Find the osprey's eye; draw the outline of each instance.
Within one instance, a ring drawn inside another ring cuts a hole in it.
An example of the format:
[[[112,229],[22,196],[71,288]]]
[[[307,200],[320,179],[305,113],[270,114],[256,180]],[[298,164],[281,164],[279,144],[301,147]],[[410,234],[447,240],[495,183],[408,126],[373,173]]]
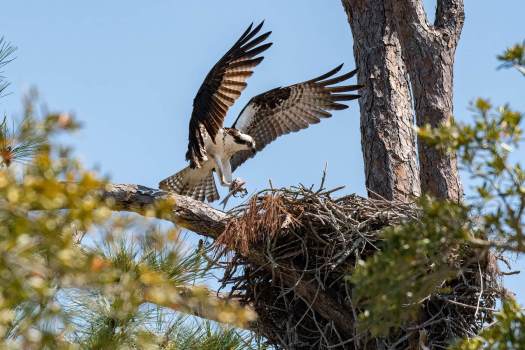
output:
[[[245,145],[249,145],[251,144],[251,140],[250,138],[243,135],[234,135],[234,141],[239,144]]]

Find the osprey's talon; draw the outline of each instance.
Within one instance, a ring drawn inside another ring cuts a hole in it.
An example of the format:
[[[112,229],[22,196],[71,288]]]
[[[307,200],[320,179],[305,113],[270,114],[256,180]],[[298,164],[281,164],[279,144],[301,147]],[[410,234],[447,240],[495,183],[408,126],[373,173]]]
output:
[[[248,191],[244,187],[245,183],[246,182],[240,179],[234,179],[230,185],[229,190],[230,188],[230,190],[228,194],[220,204],[222,204],[224,209],[230,197],[235,197],[237,198],[239,194],[241,198],[247,195]]]
[[[240,198],[244,198],[248,193],[248,191],[243,187],[244,188],[240,188],[233,193],[233,196],[237,198],[240,197]]]
[[[244,186],[246,182],[238,178],[233,180],[230,186],[230,193],[235,197],[236,197],[240,196],[241,198],[247,195],[248,192]]]

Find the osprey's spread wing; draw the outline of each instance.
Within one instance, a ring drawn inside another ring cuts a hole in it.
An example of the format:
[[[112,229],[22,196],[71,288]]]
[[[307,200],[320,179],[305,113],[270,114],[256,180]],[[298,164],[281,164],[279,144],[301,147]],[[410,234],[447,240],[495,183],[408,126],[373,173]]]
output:
[[[352,100],[361,97],[357,94],[349,94],[348,92],[360,89],[361,85],[332,86],[335,84],[340,83],[354,76],[357,70],[338,76],[334,76],[341,70],[342,64],[329,72],[311,80],[286,87],[274,89],[252,98],[242,111],[232,127],[253,137],[256,144],[256,150],[260,151],[267,145],[281,135],[307,128],[311,124],[319,123],[320,119],[330,117],[329,110],[341,110],[349,107],[339,102]],[[234,155],[231,160],[232,170],[236,168],[254,155],[251,151],[241,151]]]
[[[215,65],[208,74],[198,91],[193,104],[193,110],[189,126],[189,141],[186,159],[190,161],[191,168],[200,167],[200,163],[205,160],[206,154],[204,147],[204,140],[203,129],[208,133],[213,141],[219,129],[223,127],[223,123],[228,109],[240,95],[242,90],[246,87],[246,79],[253,74],[253,68],[261,62],[264,57],[258,55],[270,47],[272,43],[261,44],[272,33],[269,32],[256,36],[262,28],[263,22],[256,27],[252,29],[253,25],[248,28],[231,48]]]

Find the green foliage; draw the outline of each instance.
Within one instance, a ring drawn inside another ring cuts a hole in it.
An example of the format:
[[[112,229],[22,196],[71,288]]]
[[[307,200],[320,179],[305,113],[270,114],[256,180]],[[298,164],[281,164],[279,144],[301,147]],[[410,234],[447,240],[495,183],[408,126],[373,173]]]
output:
[[[165,336],[168,340],[165,348],[172,350],[209,350],[226,349],[230,350],[253,349],[265,349],[265,347],[257,345],[249,335],[244,335],[233,329],[218,328],[209,322],[197,323],[187,325],[181,324],[180,320],[175,320],[175,324],[180,323],[175,327],[170,325],[169,330]]]
[[[503,54],[498,56],[498,59],[503,62],[502,67],[506,68],[513,67],[525,75],[525,43],[523,44],[517,44],[507,49]]]
[[[14,341],[28,347],[36,347],[38,343],[45,342],[50,346],[59,347],[59,341],[49,336],[49,330],[34,326],[66,321],[61,316],[61,309],[55,297],[57,289],[66,281],[78,279],[84,281],[97,280],[91,269],[89,256],[82,254],[79,247],[75,244],[77,232],[89,230],[93,224],[101,222],[108,217],[109,211],[94,194],[103,183],[90,172],[83,170],[76,164],[63,159],[54,160],[49,150],[38,154],[32,164],[19,176],[9,169],[0,169],[0,316],[0,336],[9,342]],[[66,186],[61,179],[69,182]],[[60,208],[72,208],[66,211]]]
[[[452,350],[476,350],[480,349],[489,350],[512,350],[525,349],[525,315],[520,307],[520,305],[513,300],[507,300],[503,303],[502,310],[496,316],[496,321],[485,329],[476,337],[471,339],[467,339],[450,348]]]
[[[218,303],[203,287],[193,286],[206,276],[202,254],[186,250],[176,230],[158,230],[127,216],[111,216],[111,204],[98,196],[105,182],[86,170],[64,150],[55,151],[55,147],[46,138],[45,147],[35,148],[33,159],[20,169],[0,168],[0,347],[69,349],[73,347],[90,349],[159,347],[164,338],[145,326],[152,313],[143,311],[153,303],[157,305],[156,318],[167,307],[186,312],[196,305],[207,312],[210,317],[240,326],[253,319],[253,312],[231,303]],[[63,128],[59,119],[48,117],[41,124],[30,118],[26,119],[27,127],[42,131],[42,135],[49,137]],[[210,348],[228,341],[235,343],[238,339],[233,331],[217,330],[198,340]],[[156,211],[156,217],[170,206],[160,205],[146,210],[146,214]],[[86,240],[100,242],[96,248],[89,248],[82,243]],[[142,233],[133,236],[132,231],[139,229]]]
[[[455,277],[457,273],[451,264],[460,252],[460,244],[469,238],[471,230],[468,219],[468,212],[464,207],[424,198],[420,202],[422,213],[420,220],[384,230],[383,235],[384,240],[381,250],[365,261],[361,261],[359,266],[352,273],[350,279],[353,285],[353,299],[364,311],[360,314],[359,323],[362,330],[369,330],[373,336],[386,336],[391,329],[405,325],[417,317],[421,302],[431,294],[438,291],[442,282],[448,278]]]
[[[111,204],[99,196],[105,182],[72,158],[70,149],[54,144],[54,137],[58,134],[75,130],[81,125],[68,113],[37,112],[37,94],[33,89],[24,100],[23,118],[16,126],[5,117],[0,123],[0,348],[13,349],[232,349],[248,348],[252,341],[231,328],[224,328],[204,322],[194,324],[178,316],[171,309],[191,313],[194,307],[210,318],[241,326],[254,319],[253,312],[234,303],[219,301],[200,285],[207,273],[201,252],[187,250],[175,229],[159,230],[136,218],[112,215]],[[144,216],[164,217],[169,215],[171,206],[167,201],[145,209]],[[14,48],[0,38],[0,68],[9,62]],[[9,85],[0,76],[0,94]],[[12,167],[17,162],[22,166]]]
[[[486,100],[478,99],[471,108],[475,114],[473,124],[453,123],[436,128],[424,127],[419,130],[419,136],[426,142],[445,152],[456,152],[459,158],[461,166],[471,178],[474,184],[473,193],[464,203],[458,204],[439,201],[431,198],[424,198],[419,201],[422,212],[420,220],[385,230],[381,251],[357,267],[350,279],[354,286],[354,295],[359,306],[364,310],[360,316],[361,326],[376,335],[385,335],[395,328],[415,320],[422,300],[441,291],[440,286],[447,280],[457,276],[462,272],[453,262],[462,259],[460,246],[467,245],[483,248],[491,247],[525,253],[523,230],[525,207],[525,174],[520,165],[511,163],[511,151],[517,148],[522,140],[522,114],[506,106],[496,109]]]
[[[219,326],[207,321],[197,321],[191,318],[176,315],[160,308],[152,306],[139,308],[125,318],[115,318],[114,313],[114,305],[101,295],[77,290],[64,295],[65,303],[71,313],[71,317],[76,323],[75,332],[68,335],[72,343],[77,344],[83,349],[171,349],[175,350],[200,349],[220,350],[225,349],[249,349],[253,341],[248,334],[242,334],[233,328]]]
[[[468,173],[475,184],[473,189],[475,194],[469,198],[469,204],[472,217],[477,217],[477,227],[492,241],[473,240],[478,244],[484,244],[518,252],[525,252],[525,239],[523,230],[525,206],[525,173],[520,163],[513,163],[511,159],[512,151],[518,148],[523,139],[523,132],[521,126],[523,114],[513,110],[508,105],[495,109],[488,100],[478,99],[473,106],[474,115],[474,124],[454,123],[433,129],[427,127],[420,129],[419,134],[421,138],[446,152],[456,152],[460,158],[462,168]]]
[[[0,69],[4,67],[7,64],[12,61],[11,57],[14,52],[17,49],[12,46],[12,45],[5,41],[3,37],[0,37]],[[5,90],[9,85],[9,84],[2,75],[2,71],[0,71],[0,97],[2,96]]]
[[[40,151],[44,151],[49,146],[48,141],[53,137],[61,133],[74,131],[80,127],[80,124],[76,121],[72,115],[65,113],[47,113],[42,117],[38,116],[35,110],[35,106],[38,100],[37,94],[36,90],[32,90],[24,99],[24,109],[23,118],[16,127],[12,127],[5,116],[0,124],[0,167],[7,167],[16,162],[27,164],[30,159]],[[65,156],[67,149],[62,149]],[[40,118],[41,122],[37,122]]]

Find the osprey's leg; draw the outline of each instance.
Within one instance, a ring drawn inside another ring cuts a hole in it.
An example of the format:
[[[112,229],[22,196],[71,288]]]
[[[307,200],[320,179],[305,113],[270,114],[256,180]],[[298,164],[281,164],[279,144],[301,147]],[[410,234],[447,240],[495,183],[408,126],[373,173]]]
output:
[[[219,203],[223,205],[223,209],[225,207],[230,197],[234,196],[235,198],[240,192],[240,196],[243,197],[247,195],[247,191],[244,187],[245,183],[244,181],[237,178],[236,179],[232,181],[232,183],[230,187],[230,191],[221,203]]]
[[[233,185],[232,174],[230,159],[228,158],[224,159],[222,159],[221,162],[223,170],[224,180],[225,180],[225,184],[231,187]]]
[[[232,179],[232,173],[230,159],[228,158],[226,159],[222,159],[221,162],[223,168],[223,172],[226,183],[229,183],[230,191],[233,191],[235,195],[236,194],[239,193],[246,194],[247,191],[243,187],[245,183],[246,182],[239,178]]]
[[[228,159],[223,161],[220,157],[215,157],[216,169],[220,182],[222,186],[229,187],[232,185],[231,172],[231,166]]]
[[[232,180],[232,175],[230,159],[224,159],[221,161],[223,174],[226,181],[224,182],[229,182],[229,186],[230,190],[228,194],[225,198],[221,203],[225,207],[229,198],[232,196],[235,196],[240,193],[243,198],[247,194],[247,190],[244,188],[245,182],[238,178]]]

